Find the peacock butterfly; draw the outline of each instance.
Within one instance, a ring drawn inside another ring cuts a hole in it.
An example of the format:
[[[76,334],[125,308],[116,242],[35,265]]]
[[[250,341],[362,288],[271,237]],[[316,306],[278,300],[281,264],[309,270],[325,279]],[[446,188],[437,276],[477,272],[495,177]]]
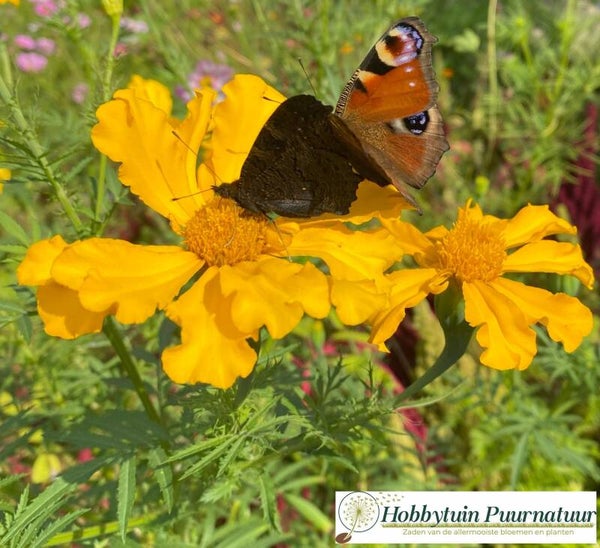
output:
[[[289,217],[312,217],[325,213],[346,214],[355,198],[358,185],[365,178],[381,186],[393,184],[410,203],[417,206],[406,186],[420,189],[433,174],[442,155],[448,148],[440,113],[436,104],[438,88],[431,62],[431,50],[436,38],[429,33],[420,18],[410,17],[394,23],[375,44],[343,90],[335,109],[308,95],[298,95],[285,100],[274,112],[260,131],[243,166],[238,180],[212,187],[217,195],[235,200],[244,209],[257,213],[273,213]]]

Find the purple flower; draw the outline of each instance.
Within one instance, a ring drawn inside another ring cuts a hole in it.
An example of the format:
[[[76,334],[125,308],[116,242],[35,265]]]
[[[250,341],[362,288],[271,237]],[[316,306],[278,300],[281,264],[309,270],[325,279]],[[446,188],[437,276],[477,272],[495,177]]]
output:
[[[19,34],[14,37],[14,44],[19,48],[25,50],[32,50],[36,48],[36,40],[32,37],[28,35],[23,34]]]
[[[36,42],[36,50],[41,53],[47,56],[52,55],[55,50],[55,43],[52,39],[41,37]]]
[[[227,65],[215,63],[209,60],[202,60],[197,63],[193,72],[189,75],[187,83],[190,90],[187,90],[181,86],[178,86],[175,91],[176,95],[185,101],[191,100],[193,89],[200,89],[204,87],[209,87],[220,93],[221,89],[233,76],[233,69]]]
[[[87,96],[89,90],[89,86],[85,83],[77,83],[73,88],[71,93],[71,97],[73,101],[77,104],[82,104],[85,100]]]
[[[127,17],[123,17],[120,21],[120,25],[122,29],[135,34],[140,34],[147,33],[149,29],[148,25],[145,21],[141,20],[137,20],[132,18]]]
[[[174,92],[175,96],[176,96],[186,103],[190,100],[192,96],[190,92],[183,86],[178,84],[175,88]]]
[[[16,60],[16,65],[22,72],[33,73],[37,73],[42,71],[46,68],[48,60],[45,56],[35,52],[22,52],[17,55]]]

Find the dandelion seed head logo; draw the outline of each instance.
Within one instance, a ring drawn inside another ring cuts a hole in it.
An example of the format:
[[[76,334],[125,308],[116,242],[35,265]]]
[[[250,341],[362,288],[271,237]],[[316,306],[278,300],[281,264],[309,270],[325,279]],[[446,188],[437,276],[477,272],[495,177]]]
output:
[[[349,531],[346,533],[342,533],[336,536],[337,543],[348,543],[354,532],[364,532],[369,530],[378,522],[380,510],[378,502],[373,496],[368,493],[362,492],[352,492],[344,497],[340,503],[338,510],[339,518],[342,524]]]

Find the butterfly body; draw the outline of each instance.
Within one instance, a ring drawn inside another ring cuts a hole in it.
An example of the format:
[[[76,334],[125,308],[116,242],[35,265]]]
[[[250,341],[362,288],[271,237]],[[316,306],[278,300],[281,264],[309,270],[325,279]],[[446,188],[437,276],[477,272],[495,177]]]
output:
[[[442,155],[449,147],[444,136],[441,116],[436,105],[438,88],[431,64],[431,48],[435,40],[418,18],[412,17],[395,22],[375,44],[343,90],[334,112],[332,108],[307,95],[299,95],[286,100],[275,111],[261,130],[243,166],[238,181],[212,187],[218,195],[233,199],[244,208],[257,213],[271,213],[291,217],[311,217],[325,213],[346,214],[356,197],[356,190],[361,180],[368,179],[381,186],[393,184],[409,202],[416,205],[406,186],[421,188],[433,173]]]
[[[354,170],[347,156],[346,147],[338,138],[330,121],[332,107],[324,105],[310,95],[298,95],[287,100],[278,107],[260,132],[243,167],[238,181],[221,184],[213,189],[221,196],[233,199],[243,208],[256,213],[275,213],[291,217],[311,217],[327,212],[342,214],[348,213],[346,205],[355,200],[357,188],[363,177]]]

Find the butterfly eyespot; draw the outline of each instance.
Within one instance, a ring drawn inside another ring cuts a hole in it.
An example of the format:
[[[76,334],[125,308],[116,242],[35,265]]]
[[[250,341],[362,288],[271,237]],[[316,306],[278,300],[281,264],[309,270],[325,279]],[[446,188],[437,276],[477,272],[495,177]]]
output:
[[[397,26],[402,37],[402,41],[408,39],[413,42],[417,53],[420,53],[423,46],[423,39],[419,31],[414,27],[410,25],[404,23]]]
[[[429,123],[430,119],[426,110],[415,115],[410,116],[403,119],[404,123],[406,127],[411,133],[415,135],[419,135],[423,133],[426,129]]]

